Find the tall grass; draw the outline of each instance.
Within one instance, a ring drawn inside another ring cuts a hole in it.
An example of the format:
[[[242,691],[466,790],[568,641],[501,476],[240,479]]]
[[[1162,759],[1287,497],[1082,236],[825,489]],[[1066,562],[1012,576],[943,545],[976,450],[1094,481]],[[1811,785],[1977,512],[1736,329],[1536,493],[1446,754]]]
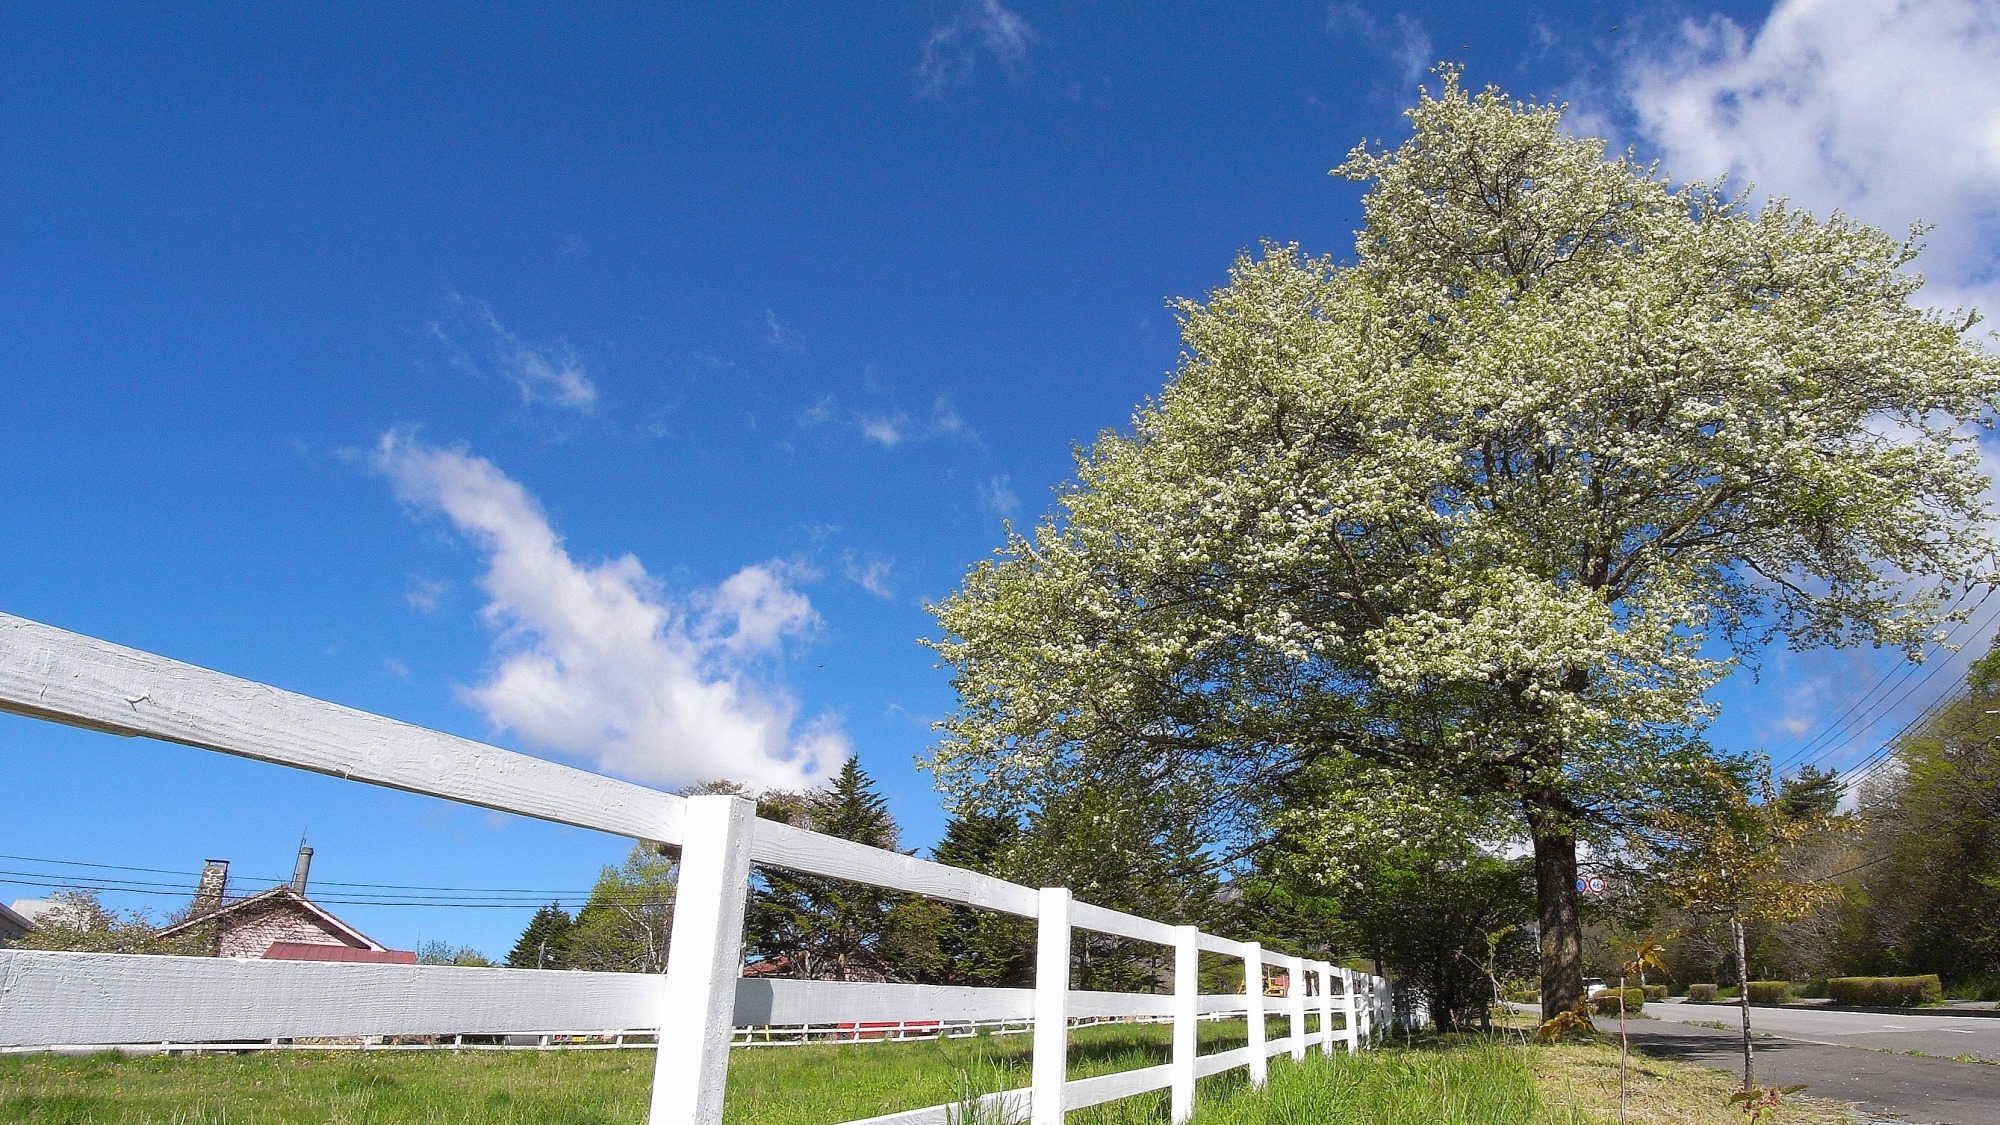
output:
[[[1544,1104],[1522,1050],[1488,1041],[1441,1048],[1387,1049],[1274,1065],[1266,1091],[1258,1092],[1243,1085],[1204,1106],[1198,1101],[1195,1125],[1570,1125],[1587,1125],[1591,1120],[1570,1109],[1552,1109]]]
[[[644,1120],[652,1063],[650,1051],[285,1054],[159,1058],[13,1056],[0,1059],[0,1122],[53,1125],[636,1125]],[[1267,1089],[1251,1091],[1241,1070],[1201,1080],[1194,1125],[1583,1125],[1593,1119],[1545,1104],[1531,1069],[1548,1051],[1472,1042],[1309,1056],[1303,1063],[1273,1058]],[[744,1050],[732,1055],[727,1120],[734,1125],[817,1125],[963,1099],[1027,1084],[1031,1037],[1009,1036],[927,1042]],[[1070,1074],[1079,1077],[1153,1065],[1169,1054],[1166,1027],[1083,1028],[1074,1035]],[[1162,1125],[1166,1096],[1155,1093],[1073,1113],[1069,1125]],[[1203,1025],[1203,1053],[1240,1046],[1244,1030],[1240,1022]]]

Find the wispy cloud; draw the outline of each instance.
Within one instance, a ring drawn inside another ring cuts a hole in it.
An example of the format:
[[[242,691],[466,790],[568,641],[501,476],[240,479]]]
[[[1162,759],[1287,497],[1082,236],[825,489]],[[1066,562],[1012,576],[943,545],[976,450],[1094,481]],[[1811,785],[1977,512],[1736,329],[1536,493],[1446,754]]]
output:
[[[941,394],[934,398],[928,409],[913,412],[899,405],[892,393],[871,379],[866,397],[858,404],[846,405],[838,396],[826,395],[798,415],[800,428],[811,429],[834,427],[850,430],[865,440],[889,450],[905,443],[972,436],[948,397]]]
[[[1326,29],[1335,36],[1354,36],[1395,63],[1401,83],[1407,87],[1418,83],[1435,60],[1432,39],[1426,26],[1422,21],[1406,13],[1399,13],[1391,20],[1385,21],[1359,4],[1337,0],[1327,8]]]
[[[1780,0],[1760,28],[1750,30],[1722,16],[1682,23],[1668,42],[1638,51],[1627,59],[1621,83],[1640,132],[1660,151],[1676,178],[1706,178],[1725,174],[1823,213],[1837,209],[1899,233],[1914,221],[1937,225],[1920,265],[1930,280],[1923,297],[1942,308],[1974,303],[1991,312],[2000,306],[2000,62],[2000,6],[1980,0]]]
[[[427,445],[406,431],[384,434],[371,456],[372,466],[393,483],[397,497],[417,512],[440,514],[483,552],[488,567],[478,582],[488,598],[482,616],[495,631],[494,665],[480,683],[460,690],[463,700],[530,744],[582,759],[621,775],[670,785],[728,778],[756,787],[796,788],[816,784],[850,753],[832,715],[797,724],[798,704],[763,674],[788,640],[809,635],[820,621],[808,598],[792,584],[801,573],[790,563],[748,565],[715,588],[675,599],[631,554],[590,564],[575,561],[534,497],[490,462],[464,451]]]
[[[517,388],[523,407],[546,407],[588,417],[598,406],[599,392],[581,356],[563,340],[539,345],[525,341],[501,323],[488,304],[455,292],[446,295],[444,313],[426,325],[428,336],[446,351],[453,366],[476,377],[501,379]]]
[[[893,567],[893,559],[861,556],[849,551],[844,558],[844,572],[847,579],[878,598],[889,599],[894,597],[894,591],[890,584]]]
[[[933,97],[974,76],[988,59],[1012,78],[1024,72],[1039,36],[1023,17],[996,0],[973,0],[934,25],[924,41],[918,72],[921,91]]]
[[[427,614],[434,613],[441,607],[446,596],[450,590],[450,583],[442,580],[419,577],[412,577],[409,589],[405,591],[404,597],[408,604],[418,611]]]
[[[769,346],[779,351],[802,356],[807,353],[802,339],[795,330],[781,321],[772,309],[766,308],[763,313],[766,342]]]
[[[981,505],[1003,518],[1011,519],[1019,512],[1020,504],[1018,496],[1012,487],[1009,474],[997,474],[976,483],[975,490]]]

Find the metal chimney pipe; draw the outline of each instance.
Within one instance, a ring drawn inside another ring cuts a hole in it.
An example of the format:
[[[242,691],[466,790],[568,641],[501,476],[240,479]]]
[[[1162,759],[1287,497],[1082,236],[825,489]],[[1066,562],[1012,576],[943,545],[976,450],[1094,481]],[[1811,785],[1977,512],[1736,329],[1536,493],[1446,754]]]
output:
[[[291,884],[291,889],[300,896],[304,896],[313,852],[311,847],[302,845],[299,851],[294,873]]]

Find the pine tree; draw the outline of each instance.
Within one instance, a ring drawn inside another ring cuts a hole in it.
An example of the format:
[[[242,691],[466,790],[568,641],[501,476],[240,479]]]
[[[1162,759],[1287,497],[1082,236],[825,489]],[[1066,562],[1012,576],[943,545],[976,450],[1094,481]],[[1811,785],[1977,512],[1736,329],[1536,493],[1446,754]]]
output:
[[[1031,986],[1034,942],[1032,924],[1023,918],[957,905],[946,907],[939,938],[940,970],[946,983],[982,986]],[[1022,834],[1018,820],[1010,815],[966,808],[953,817],[932,853],[936,862],[988,874],[1005,876],[1007,863]]]
[[[776,870],[760,871],[746,919],[747,944],[753,954],[768,959],[786,958],[792,975],[824,979],[867,980],[907,975],[901,962],[929,962],[921,932],[933,920],[900,904],[901,896],[859,883]],[[855,757],[849,759],[827,789],[804,794],[770,793],[759,800],[759,815],[874,847],[895,850],[898,833],[884,801]],[[896,930],[891,949],[884,949],[885,931]]]
[[[1778,798],[1786,813],[1794,818],[1815,817],[1832,817],[1837,810],[1846,784],[1837,770],[1820,770],[1809,763],[1783,782],[1779,791]]]
[[[568,967],[568,940],[575,924],[570,914],[558,904],[552,903],[536,911],[504,962],[508,967],[556,969]]]

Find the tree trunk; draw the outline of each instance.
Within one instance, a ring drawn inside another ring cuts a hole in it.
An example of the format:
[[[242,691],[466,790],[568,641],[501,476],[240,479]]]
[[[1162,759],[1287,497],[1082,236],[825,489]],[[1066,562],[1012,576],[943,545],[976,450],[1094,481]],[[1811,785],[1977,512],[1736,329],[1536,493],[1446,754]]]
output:
[[[1533,841],[1539,924],[1542,1020],[1547,1020],[1575,1007],[1583,998],[1582,937],[1576,885],[1577,867],[1575,835],[1562,820],[1559,812],[1545,804],[1530,804],[1526,811]]]
[[[1732,916],[1731,921],[1738,972],[1743,1046],[1743,1090],[1749,1091],[1755,1088],[1752,1060],[1752,1045],[1750,1003],[1748,988],[1749,979],[1747,969],[1744,929],[1740,920]]]

